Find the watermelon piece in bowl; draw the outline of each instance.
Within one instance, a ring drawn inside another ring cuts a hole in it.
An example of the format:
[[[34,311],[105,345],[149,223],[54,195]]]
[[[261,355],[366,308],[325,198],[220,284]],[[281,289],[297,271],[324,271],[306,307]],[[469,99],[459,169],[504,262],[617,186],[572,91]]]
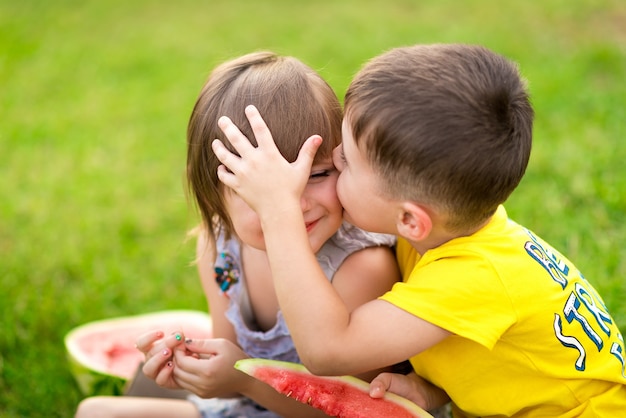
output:
[[[210,338],[212,334],[212,325],[209,313],[192,310],[167,310],[133,316],[119,317],[90,322],[76,327],[66,334],[64,341],[71,373],[74,377],[81,391],[85,396],[104,395],[121,395],[127,383],[134,375],[144,356],[134,345],[138,336],[146,332],[158,329],[168,333],[182,331],[188,338]]]
[[[369,383],[351,376],[317,376],[312,374],[301,364],[265,359],[245,359],[237,361],[235,368],[253,377],[270,385],[277,391],[300,402],[304,403],[321,410],[330,416],[341,418],[434,418],[429,413],[408,400],[389,392],[382,398],[375,399],[369,396]]]

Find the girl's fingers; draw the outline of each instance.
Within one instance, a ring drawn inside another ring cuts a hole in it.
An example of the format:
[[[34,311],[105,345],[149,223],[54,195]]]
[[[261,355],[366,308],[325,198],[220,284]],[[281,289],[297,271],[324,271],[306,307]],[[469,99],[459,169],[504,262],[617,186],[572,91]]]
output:
[[[155,342],[164,337],[163,331],[155,330],[156,331],[151,331],[141,335],[137,338],[135,344],[136,348],[146,354]]]
[[[154,380],[160,386],[172,388],[178,386],[173,384],[173,379],[174,381],[173,374],[174,366],[173,361],[169,360],[164,367],[159,370]]]
[[[188,351],[199,355],[199,358],[209,358],[220,353],[220,349],[223,350],[224,344],[224,339],[217,339],[209,338],[207,339],[185,339],[185,346]]]
[[[181,351],[176,351],[174,355],[174,366],[171,376],[178,386],[199,395],[203,394],[207,395],[215,391],[216,379],[219,383],[219,370],[218,366],[210,364],[216,357],[209,354],[200,354],[201,358],[186,354]]]
[[[161,331],[161,339],[152,339],[152,343],[149,343],[150,339],[149,333],[146,337],[139,337],[138,341],[137,348],[144,353],[147,360],[169,348],[169,351],[184,342],[184,336],[182,332],[176,332],[164,338]]]
[[[162,339],[159,344],[155,344],[149,351],[147,355],[152,356],[156,355],[156,354],[165,350],[170,350],[170,351],[180,344],[184,342],[184,336],[182,332],[176,332]]]
[[[167,348],[163,348],[159,353],[154,353],[144,364],[142,368],[143,373],[149,378],[156,379],[160,375],[162,368],[171,368],[172,364],[172,350]]]
[[[201,371],[204,361],[192,356],[180,352],[176,352],[174,356],[174,362],[176,365],[174,372],[174,376],[181,385],[185,383],[188,385],[196,384],[198,379],[198,375]]]

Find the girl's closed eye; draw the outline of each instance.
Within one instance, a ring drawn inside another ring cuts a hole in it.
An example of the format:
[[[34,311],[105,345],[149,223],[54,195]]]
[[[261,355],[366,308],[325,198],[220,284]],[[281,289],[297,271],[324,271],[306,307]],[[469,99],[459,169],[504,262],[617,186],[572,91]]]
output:
[[[311,172],[308,182],[311,183],[319,183],[323,182],[328,178],[332,177],[336,170],[333,165],[330,167],[326,166],[323,168],[314,168]]]
[[[310,178],[313,179],[317,178],[328,177],[331,173],[332,170],[324,169],[326,170],[320,170],[313,172],[311,172]]]

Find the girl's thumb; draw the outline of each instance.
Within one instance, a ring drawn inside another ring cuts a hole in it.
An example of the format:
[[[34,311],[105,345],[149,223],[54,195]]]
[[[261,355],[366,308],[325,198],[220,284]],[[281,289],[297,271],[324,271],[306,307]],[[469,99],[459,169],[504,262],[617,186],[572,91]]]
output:
[[[193,353],[214,355],[217,351],[214,342],[214,340],[210,339],[195,339],[187,338],[185,341],[185,346],[187,350]]]

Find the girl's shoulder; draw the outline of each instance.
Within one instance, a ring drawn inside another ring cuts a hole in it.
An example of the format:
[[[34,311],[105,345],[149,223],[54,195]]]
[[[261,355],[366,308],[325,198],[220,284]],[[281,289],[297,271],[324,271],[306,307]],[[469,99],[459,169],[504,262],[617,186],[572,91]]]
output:
[[[225,252],[230,254],[230,255],[238,260],[240,259],[240,251],[241,245],[239,240],[234,237],[230,237],[230,239],[226,239],[225,234],[221,233],[217,235],[215,244],[217,256],[218,255]]]
[[[224,234],[217,235],[216,246],[216,256],[214,264],[214,269],[215,279],[219,286],[222,292],[227,293],[235,285],[240,281],[242,273],[240,266],[241,264],[241,247],[239,242],[236,238],[225,239]]]
[[[331,281],[335,273],[347,258],[355,252],[368,248],[385,246],[390,247],[394,245],[396,240],[394,236],[367,232],[348,223],[344,222],[339,229],[322,247],[317,253],[316,257],[325,274]]]
[[[355,251],[369,247],[378,246],[394,246],[396,243],[396,237],[392,235],[369,232],[361,229],[351,224],[344,221],[335,235],[331,238],[339,247],[346,248],[351,248]]]

